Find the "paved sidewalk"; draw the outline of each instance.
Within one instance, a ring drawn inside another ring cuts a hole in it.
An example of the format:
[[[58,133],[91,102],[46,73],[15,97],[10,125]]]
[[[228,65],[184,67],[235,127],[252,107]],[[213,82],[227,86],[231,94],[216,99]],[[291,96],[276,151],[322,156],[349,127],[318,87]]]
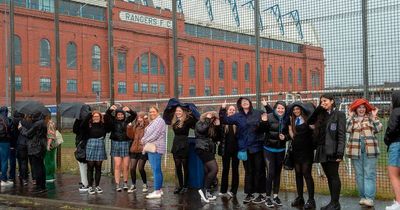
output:
[[[129,194],[125,191],[121,192],[115,192],[113,184],[113,179],[109,177],[102,177],[101,186],[104,191],[104,194],[89,195],[86,193],[80,194],[78,191],[79,176],[60,174],[57,178],[56,182],[47,184],[49,191],[39,194],[31,194],[32,186],[20,186],[18,182],[15,186],[1,188],[0,201],[0,209],[8,209],[4,206],[13,207],[12,209],[57,209],[61,208],[66,209],[121,209],[125,208],[134,209],[169,209],[167,210],[177,209],[246,209],[250,210],[255,209],[269,209],[263,204],[256,205],[254,204],[244,205],[241,200],[245,197],[241,189],[236,198],[227,199],[222,197],[209,204],[205,204],[201,202],[197,190],[191,190],[183,195],[177,195],[173,194],[174,187],[168,183],[164,190],[164,197],[160,199],[149,200],[145,198],[145,194],[141,192],[141,185],[139,184],[138,189],[135,193]],[[342,210],[367,209],[358,205],[359,199],[354,197],[341,197]],[[295,194],[290,192],[283,192],[279,195],[284,206],[275,209],[297,209],[290,206],[290,202],[294,199]],[[329,202],[329,196],[320,195],[316,195],[317,209]],[[390,201],[376,201],[375,209],[384,210],[385,206],[390,204]],[[27,200],[28,205],[19,205],[17,201],[25,200]],[[28,204],[32,201],[32,205]]]

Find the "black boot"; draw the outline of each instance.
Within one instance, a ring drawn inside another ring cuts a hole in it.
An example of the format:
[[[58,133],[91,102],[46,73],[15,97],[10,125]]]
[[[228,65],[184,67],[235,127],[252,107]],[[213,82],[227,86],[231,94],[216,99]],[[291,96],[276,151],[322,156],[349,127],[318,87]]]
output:
[[[303,206],[305,201],[304,202],[304,198],[302,197],[297,197],[291,204],[292,207]]]
[[[308,199],[307,203],[304,205],[304,209],[315,209],[316,208],[316,204],[314,199]]]

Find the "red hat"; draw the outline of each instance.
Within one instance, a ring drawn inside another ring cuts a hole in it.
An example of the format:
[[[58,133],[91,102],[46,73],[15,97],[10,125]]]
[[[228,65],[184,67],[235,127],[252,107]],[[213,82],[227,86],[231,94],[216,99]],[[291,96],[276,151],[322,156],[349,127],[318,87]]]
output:
[[[374,106],[369,103],[367,99],[361,98],[360,99],[356,99],[350,106],[350,111],[355,111],[360,105],[364,105],[366,109],[366,111],[367,113],[372,112],[370,111],[377,109]]]

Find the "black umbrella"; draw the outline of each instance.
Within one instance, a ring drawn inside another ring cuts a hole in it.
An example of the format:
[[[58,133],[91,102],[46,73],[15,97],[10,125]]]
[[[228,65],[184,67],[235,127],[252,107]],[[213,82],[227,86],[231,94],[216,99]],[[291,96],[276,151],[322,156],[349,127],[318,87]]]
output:
[[[50,115],[51,113],[48,108],[44,106],[44,104],[38,101],[17,101],[15,105],[15,108],[17,112],[22,113],[28,115],[34,114],[39,112],[43,114],[44,115]]]
[[[305,103],[297,101],[293,103],[288,105],[287,108],[288,112],[286,112],[290,115],[293,111],[293,108],[296,106],[300,107],[305,113],[305,114],[309,116],[309,115],[313,113],[315,108],[314,109],[314,105],[311,103]]]
[[[60,111],[61,116],[68,118],[71,118],[80,119],[80,115],[82,107],[84,104],[85,103],[75,102],[73,103],[62,103],[59,105]]]

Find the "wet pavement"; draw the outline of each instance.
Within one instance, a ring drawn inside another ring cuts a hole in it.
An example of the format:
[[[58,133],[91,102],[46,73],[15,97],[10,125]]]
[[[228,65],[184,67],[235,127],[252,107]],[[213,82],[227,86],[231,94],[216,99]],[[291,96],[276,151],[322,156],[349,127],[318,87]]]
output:
[[[193,189],[182,195],[173,195],[174,183],[167,183],[163,190],[164,194],[163,199],[154,199],[150,200],[145,198],[146,194],[142,193],[140,182],[136,192],[129,194],[125,191],[121,192],[114,191],[113,179],[109,177],[102,177],[100,185],[105,192],[102,194],[89,195],[86,193],[79,193],[78,188],[79,176],[73,175],[59,174],[55,183],[47,183],[48,192],[36,194],[32,192],[32,186],[20,186],[18,183],[14,186],[0,188],[0,209],[57,209],[61,208],[66,209],[120,209],[124,208],[135,209],[223,209],[271,209],[262,204],[250,204],[246,205],[241,202],[245,196],[240,188],[237,197],[229,199],[224,197],[218,197],[217,200],[207,204],[201,202],[197,190]],[[342,209],[348,210],[359,209],[369,209],[358,205],[359,198],[354,197],[341,197],[341,201]],[[295,194],[290,192],[281,192],[279,196],[282,200],[283,206],[274,209],[297,209],[290,206],[290,202],[295,198]],[[318,209],[329,202],[329,196],[321,195],[315,195]],[[375,201],[375,209],[385,209],[385,206],[389,205],[391,201]],[[13,198],[18,201],[22,199],[30,200],[27,205],[19,205],[18,202],[12,202]],[[29,202],[35,203],[29,206]]]

